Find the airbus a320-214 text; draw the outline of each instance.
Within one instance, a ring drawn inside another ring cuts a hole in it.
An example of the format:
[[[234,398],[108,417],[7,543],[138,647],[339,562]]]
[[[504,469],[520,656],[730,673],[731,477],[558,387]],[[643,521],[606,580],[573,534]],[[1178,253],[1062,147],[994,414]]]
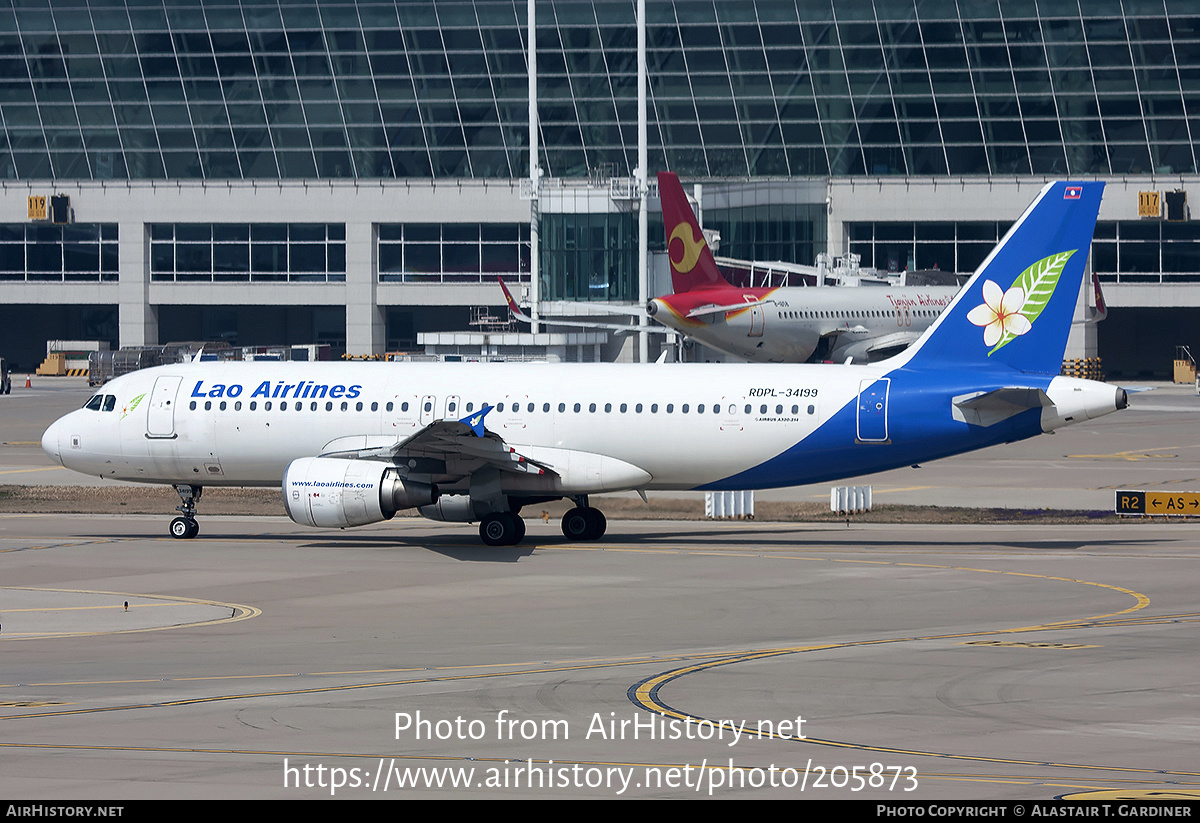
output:
[[[82,408],[56,421],[43,435],[42,448],[66,467],[103,478],[173,484],[183,499],[170,533],[183,539],[197,535],[196,504],[204,486],[278,486],[291,519],[308,527],[339,528],[380,522],[409,507],[432,519],[477,523],[487,545],[518,544],[525,534],[521,508],[564,497],[577,504],[561,520],[567,538],[591,541],[604,535],[605,520],[588,495],[625,490],[746,490],[823,482],[900,467],[1040,434],[1126,407],[1125,391],[1104,383],[1058,376],[1081,285],[1104,184],[1057,182],[1047,185],[929,330],[912,346],[889,360],[864,365],[658,364],[193,363],[147,369],[112,380]]]

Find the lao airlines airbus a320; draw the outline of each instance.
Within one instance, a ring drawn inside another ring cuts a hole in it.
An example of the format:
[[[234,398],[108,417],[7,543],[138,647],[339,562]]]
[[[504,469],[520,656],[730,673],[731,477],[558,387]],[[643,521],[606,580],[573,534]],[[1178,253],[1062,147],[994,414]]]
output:
[[[489,545],[515,544],[525,536],[521,508],[564,497],[577,504],[562,519],[562,530],[570,539],[595,540],[605,533],[605,520],[588,495],[623,490],[741,490],[801,485],[886,470],[1036,435],[1126,407],[1125,391],[1107,384],[1058,376],[1104,184],[1058,182],[1047,185],[929,330],[912,346],[889,360],[867,365],[645,364],[196,363],[147,369],[112,380],[82,408],[55,422],[43,435],[43,449],[68,468],[105,478],[172,484],[183,499],[170,533],[184,539],[197,534],[196,505],[204,486],[281,486],[288,516],[307,527],[340,528],[380,522],[409,507],[433,519],[479,523],[480,536]]]

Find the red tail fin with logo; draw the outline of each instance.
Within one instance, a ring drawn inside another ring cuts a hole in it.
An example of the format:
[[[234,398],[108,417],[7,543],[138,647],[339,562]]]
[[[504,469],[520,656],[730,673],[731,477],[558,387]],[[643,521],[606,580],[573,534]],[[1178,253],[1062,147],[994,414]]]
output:
[[[668,252],[671,264],[673,292],[680,293],[696,290],[731,286],[718,269],[689,202],[676,174],[668,172],[658,172],[658,181]]]

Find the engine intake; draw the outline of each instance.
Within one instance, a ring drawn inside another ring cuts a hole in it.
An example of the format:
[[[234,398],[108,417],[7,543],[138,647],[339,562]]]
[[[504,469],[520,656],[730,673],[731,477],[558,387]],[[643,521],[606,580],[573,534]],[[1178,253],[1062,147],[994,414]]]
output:
[[[439,493],[436,485],[419,483],[400,477],[394,466],[376,461],[335,458],[311,457],[294,460],[285,471],[283,481],[283,495],[287,514],[294,522],[311,527],[328,528],[341,528],[364,525],[389,519],[401,510],[437,503]]]

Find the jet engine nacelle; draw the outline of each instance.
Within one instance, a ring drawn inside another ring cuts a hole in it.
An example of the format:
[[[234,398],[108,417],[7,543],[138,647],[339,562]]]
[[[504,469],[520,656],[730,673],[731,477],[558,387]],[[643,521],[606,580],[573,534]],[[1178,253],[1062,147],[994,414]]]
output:
[[[283,480],[283,494],[286,511],[294,522],[311,527],[338,528],[364,525],[390,519],[400,510],[433,504],[438,500],[439,494],[436,486],[414,482],[400,477],[392,465],[370,460],[353,460],[338,458],[311,457],[294,460],[286,469]]]
[[[444,495],[434,502],[428,505],[418,507],[418,513],[425,518],[438,521],[467,523],[479,521],[482,516],[475,513],[472,498],[468,495]]]

